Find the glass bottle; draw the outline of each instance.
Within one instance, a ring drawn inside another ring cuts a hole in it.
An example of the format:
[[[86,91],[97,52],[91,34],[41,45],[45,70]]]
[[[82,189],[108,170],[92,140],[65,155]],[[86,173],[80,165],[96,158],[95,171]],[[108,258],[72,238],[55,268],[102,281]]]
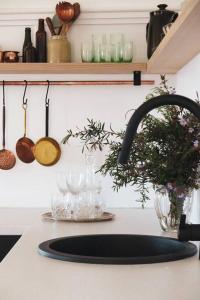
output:
[[[31,40],[31,28],[27,27],[25,29],[25,36],[23,45],[22,56],[22,62],[26,62],[25,57],[25,50],[28,45],[28,44],[32,43]]]
[[[38,22],[38,31],[36,33],[36,46],[37,58],[37,62],[46,62],[47,60],[47,38],[46,31],[44,29],[44,19],[39,19]]]
[[[34,47],[33,46],[31,42],[30,41],[25,49],[24,55],[25,57],[25,62],[30,63],[36,62],[37,61],[36,56],[36,48]]]

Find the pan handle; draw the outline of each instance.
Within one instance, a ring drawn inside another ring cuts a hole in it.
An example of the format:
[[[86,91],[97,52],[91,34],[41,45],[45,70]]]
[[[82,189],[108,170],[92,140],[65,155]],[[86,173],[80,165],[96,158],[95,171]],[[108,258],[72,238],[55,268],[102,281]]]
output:
[[[5,148],[5,103],[3,106],[3,119],[2,117],[3,123],[3,137],[2,144],[4,150]]]
[[[46,114],[46,127],[45,129],[46,133],[46,137],[50,136],[49,135],[49,103],[50,99],[48,99],[48,95],[50,83],[48,79],[47,81],[47,88],[45,100]]]
[[[3,132],[3,136],[2,145],[4,150],[5,148],[5,129],[6,131],[5,124],[6,120],[5,119],[6,115],[5,110],[5,83],[3,80],[3,108],[2,123]]]
[[[49,135],[49,100],[50,99],[46,100],[45,104],[46,108],[46,129],[45,127],[46,131],[46,137],[50,136]]]

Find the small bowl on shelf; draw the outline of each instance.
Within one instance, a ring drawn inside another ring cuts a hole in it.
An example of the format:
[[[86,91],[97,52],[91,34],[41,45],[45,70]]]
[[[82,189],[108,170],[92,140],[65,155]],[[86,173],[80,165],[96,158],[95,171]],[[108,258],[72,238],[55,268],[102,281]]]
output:
[[[4,55],[4,51],[0,51],[0,63],[3,63]]]
[[[18,51],[4,51],[3,54],[3,62],[8,63],[15,63],[19,61]]]

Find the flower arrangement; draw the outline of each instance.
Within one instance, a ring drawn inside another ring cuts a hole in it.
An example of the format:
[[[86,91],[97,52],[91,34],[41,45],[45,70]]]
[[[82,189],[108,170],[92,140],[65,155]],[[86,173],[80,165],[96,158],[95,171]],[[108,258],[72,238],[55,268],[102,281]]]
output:
[[[141,131],[137,133],[136,137],[133,142],[129,160],[127,165],[121,165],[117,164],[118,151],[121,147],[125,131],[114,131],[110,125],[107,129],[105,123],[88,119],[88,124],[81,130],[74,132],[68,129],[66,137],[63,139],[63,143],[67,143],[72,137],[79,138],[83,145],[83,152],[85,148],[96,151],[98,149],[102,150],[104,147],[108,147],[108,153],[103,164],[98,171],[105,175],[109,174],[113,180],[113,187],[116,191],[123,186],[129,185],[134,186],[140,191],[141,197],[139,200],[143,207],[148,199],[148,190],[147,186],[150,182],[156,190],[159,185],[165,188],[171,196],[171,201],[180,199],[184,199],[191,189],[198,189],[199,185],[200,142],[200,124],[198,120],[195,116],[185,109],[177,106],[168,105],[156,109],[157,115],[147,114],[144,118],[141,125]],[[146,97],[146,100],[159,95],[176,93],[173,87],[168,86],[165,76],[161,76],[161,81],[160,86],[153,89],[151,94]],[[198,96],[195,102],[199,103]]]

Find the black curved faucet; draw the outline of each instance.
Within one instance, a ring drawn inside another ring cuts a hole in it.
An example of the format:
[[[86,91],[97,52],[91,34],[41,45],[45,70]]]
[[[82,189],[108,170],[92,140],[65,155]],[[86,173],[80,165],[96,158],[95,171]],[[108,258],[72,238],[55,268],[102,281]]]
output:
[[[152,98],[141,105],[133,114],[127,126],[126,132],[118,158],[118,162],[122,164],[126,164],[128,160],[133,140],[137,132],[138,127],[141,121],[145,115],[155,108],[166,105],[177,105],[184,108],[188,109],[192,113],[200,120],[200,107],[197,103],[190,99],[180,95],[170,94],[166,94],[168,95],[163,95]],[[200,240],[200,225],[198,224],[190,225],[185,223],[185,217],[184,214],[181,218],[181,222],[178,234],[178,238],[183,241],[190,240]]]
[[[118,160],[119,163],[123,164],[127,163],[132,144],[134,138],[137,132],[138,127],[141,121],[145,115],[155,108],[166,105],[177,105],[179,106],[187,109],[196,116],[199,120],[200,122],[200,107],[197,103],[190,99],[180,95],[170,94],[166,94],[168,95],[163,95],[152,98],[149,100],[145,102],[137,109],[136,109],[128,123],[125,135],[123,142],[122,147],[119,153]]]

